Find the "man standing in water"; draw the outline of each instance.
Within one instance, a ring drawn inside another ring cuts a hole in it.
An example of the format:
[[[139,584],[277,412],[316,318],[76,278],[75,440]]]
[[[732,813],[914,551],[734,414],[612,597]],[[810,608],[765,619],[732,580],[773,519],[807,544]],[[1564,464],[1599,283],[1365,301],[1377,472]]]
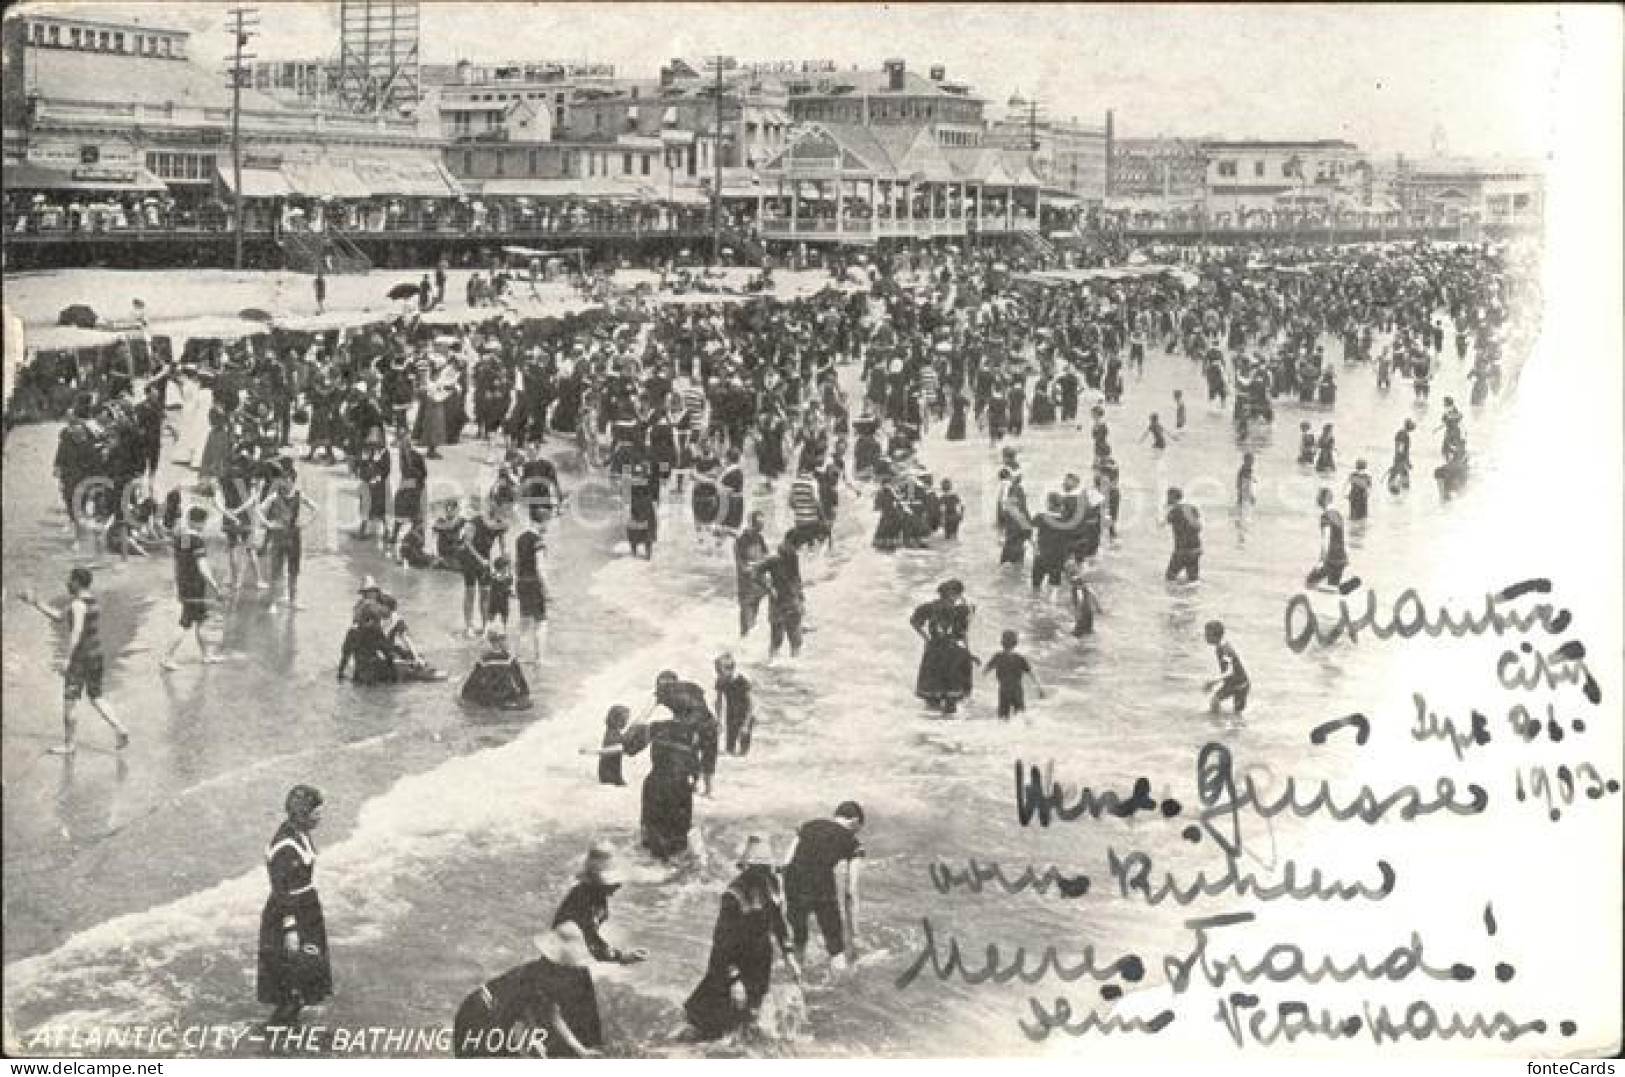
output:
[[[297,589],[302,553],[301,515],[303,507],[318,508],[299,487],[292,455],[284,455],[280,461],[281,474],[272,482],[270,490],[260,505],[260,513],[268,538],[270,581],[274,592],[270,610],[274,613],[279,608],[274,593],[285,571],[287,582],[287,600],[290,611],[305,608],[298,600]]]
[[[77,567],[70,571],[67,583],[69,602],[62,612],[53,611],[25,594],[22,598],[55,623],[67,622],[69,630],[63,674],[64,679],[63,712],[64,742],[63,747],[50,749],[50,753],[71,757],[77,751],[75,706],[81,694],[87,696],[91,705],[114,731],[116,748],[122,749],[129,744],[129,736],[102,698],[104,660],[100,634],[100,610],[98,600],[91,591],[92,575],[88,569]]]
[[[172,543],[174,559],[177,596],[181,604],[180,631],[159,664],[165,672],[179,669],[174,657],[190,631],[196,641],[203,663],[210,664],[223,660],[217,655],[211,654],[202,634],[202,626],[207,617],[207,595],[210,591],[218,599],[220,590],[207,561],[206,544],[201,532],[208,512],[201,506],[192,506],[185,521],[178,526]]]
[[[768,557],[768,548],[763,531],[764,520],[761,512],[754,512],[750,515],[747,528],[741,532],[735,542],[734,549],[740,620],[740,638],[747,636],[757,620],[761,603],[767,592],[755,569]]]
[[[1331,489],[1323,487],[1317,495],[1317,504],[1321,511],[1320,523],[1321,543],[1319,564],[1308,574],[1305,587],[1318,588],[1323,583],[1343,594],[1349,594],[1360,586],[1360,581],[1356,576],[1344,581],[1343,576],[1349,564],[1345,541],[1345,526],[1342,516],[1333,506],[1335,495]]]
[[[255,473],[256,463],[244,453],[234,457],[225,474],[216,485],[214,500],[221,517],[222,532],[226,538],[230,589],[237,592],[244,575],[240,570],[244,556],[252,570],[256,589],[266,586],[259,561],[253,545],[254,509],[258,502],[259,483]]]
[[[808,917],[815,917],[833,965],[837,967],[856,961],[855,933],[857,924],[859,863],[865,854],[858,837],[866,819],[859,803],[849,800],[837,806],[832,819],[814,819],[801,826],[787,855],[785,869],[786,912],[798,964],[802,965],[809,936]],[[838,888],[835,874],[838,864],[846,863],[844,886]]]
[[[756,571],[767,590],[770,634],[769,658],[776,658],[787,639],[792,659],[798,657],[801,649],[804,602],[799,556],[793,530],[783,536],[778,550],[759,564]]]
[[[1195,582],[1199,579],[1200,559],[1202,551],[1200,515],[1196,507],[1184,502],[1182,490],[1172,486],[1166,493],[1167,508],[1163,523],[1172,528],[1174,535],[1174,548],[1165,572],[1165,579],[1172,582],[1183,573],[1188,581]]]
[[[545,545],[537,518],[540,509],[533,507],[525,514],[523,525],[515,541],[515,587],[520,609],[520,640],[528,639],[530,643],[530,662],[539,663],[541,650],[540,631],[547,621],[546,592],[539,564]]]

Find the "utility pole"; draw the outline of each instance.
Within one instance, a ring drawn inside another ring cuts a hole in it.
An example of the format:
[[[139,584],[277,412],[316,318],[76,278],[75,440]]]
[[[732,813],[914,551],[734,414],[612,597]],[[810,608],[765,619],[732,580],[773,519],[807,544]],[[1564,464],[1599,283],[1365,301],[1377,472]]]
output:
[[[244,61],[255,57],[243,51],[251,36],[257,32],[258,9],[237,7],[227,11],[227,29],[233,36],[233,53],[231,73],[232,102],[231,119],[231,143],[233,186],[234,246],[234,268],[243,268],[244,230],[240,125],[240,98],[245,75]]]
[[[734,65],[734,57],[725,55],[714,55],[707,58],[716,71],[715,96],[715,140],[713,148],[714,174],[711,196],[712,235],[710,266],[721,264],[722,226],[721,206],[723,175],[722,153],[724,98],[724,71]]]

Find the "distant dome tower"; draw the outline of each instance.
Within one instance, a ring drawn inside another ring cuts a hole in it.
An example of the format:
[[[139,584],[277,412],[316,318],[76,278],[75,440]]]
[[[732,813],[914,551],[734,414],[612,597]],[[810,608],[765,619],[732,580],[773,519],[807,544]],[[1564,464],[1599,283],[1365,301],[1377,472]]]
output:
[[[1443,125],[1435,123],[1430,136],[1430,145],[1431,153],[1435,156],[1449,156],[1449,141],[1447,133]]]

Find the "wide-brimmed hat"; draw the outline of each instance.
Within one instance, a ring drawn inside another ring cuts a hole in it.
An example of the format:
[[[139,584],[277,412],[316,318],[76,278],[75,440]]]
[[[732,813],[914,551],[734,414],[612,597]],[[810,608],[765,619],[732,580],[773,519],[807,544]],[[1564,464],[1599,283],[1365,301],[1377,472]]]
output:
[[[565,922],[544,933],[534,936],[533,941],[540,955],[555,964],[572,968],[588,967],[592,959],[582,929],[573,922]]]
[[[582,870],[578,876],[582,880],[595,882],[601,885],[615,887],[622,885],[624,879],[616,863],[613,848],[606,844],[600,843],[591,847],[586,855]]]
[[[738,858],[737,867],[742,870],[754,867],[777,868],[777,862],[774,857],[771,843],[761,835],[753,834],[747,838]]]
[[[360,594],[365,594],[369,592],[379,592],[382,590],[373,576],[367,574],[364,578],[358,592]]]

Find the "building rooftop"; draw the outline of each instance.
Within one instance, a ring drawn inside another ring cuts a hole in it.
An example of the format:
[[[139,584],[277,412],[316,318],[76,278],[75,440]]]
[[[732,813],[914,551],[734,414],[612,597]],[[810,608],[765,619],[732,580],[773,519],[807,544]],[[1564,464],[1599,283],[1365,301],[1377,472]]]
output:
[[[1028,153],[986,147],[945,148],[938,146],[929,125],[866,126],[831,122],[815,122],[768,162],[766,172],[794,171],[797,159],[827,160],[830,153],[844,154],[843,168],[852,173],[867,168],[882,178],[911,178],[930,182],[947,183],[967,180],[1034,186],[1039,182],[1032,172]],[[815,151],[803,158],[801,151],[810,145]]]
[[[784,76],[784,82],[791,97],[885,96],[937,96],[960,100],[978,101],[984,100],[970,93],[968,87],[949,81],[933,81],[905,69],[902,89],[892,90],[890,71],[880,70],[824,73],[809,75]]]
[[[1340,150],[1357,151],[1358,147],[1354,143],[1338,139],[1311,140],[1202,140],[1201,147],[1205,150],[1229,150],[1252,151],[1287,150]]]
[[[101,17],[87,16],[71,10],[53,10],[25,9],[17,12],[14,17],[32,20],[36,19],[108,30],[162,33],[185,38],[190,36],[190,32],[182,28],[164,24],[141,15],[105,15]]]
[[[1539,175],[1544,173],[1544,167],[1538,159],[1527,158],[1474,157],[1464,156],[1421,157],[1407,162],[1407,170],[1411,175],[1448,176],[1469,176],[1491,174]]]
[[[229,107],[231,95],[223,76],[186,60],[62,49],[30,49],[29,56],[30,82],[42,99],[97,101],[103,100],[148,105],[176,104],[197,107]],[[245,87],[240,101],[244,110],[284,112],[284,106],[273,98]]]

